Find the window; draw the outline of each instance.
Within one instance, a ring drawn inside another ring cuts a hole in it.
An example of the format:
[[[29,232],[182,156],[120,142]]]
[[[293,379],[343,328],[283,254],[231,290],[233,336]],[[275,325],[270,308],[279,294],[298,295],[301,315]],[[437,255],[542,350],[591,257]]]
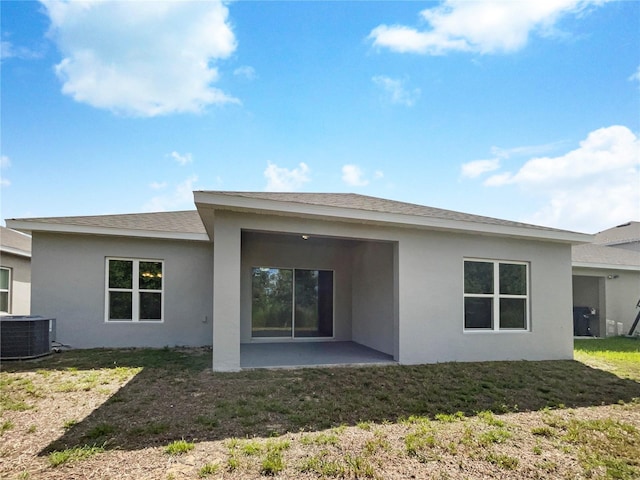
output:
[[[108,258],[106,271],[106,321],[148,322],[158,322],[163,320],[163,262],[156,260],[145,260]]]
[[[252,269],[252,338],[288,338],[333,337],[333,272],[324,270],[290,269],[260,267]]]
[[[11,275],[11,271],[9,268],[1,267],[0,270],[0,312],[5,313],[10,313],[10,297]]]
[[[491,331],[508,330],[528,330],[528,263],[481,260],[464,260],[464,330],[487,330]]]

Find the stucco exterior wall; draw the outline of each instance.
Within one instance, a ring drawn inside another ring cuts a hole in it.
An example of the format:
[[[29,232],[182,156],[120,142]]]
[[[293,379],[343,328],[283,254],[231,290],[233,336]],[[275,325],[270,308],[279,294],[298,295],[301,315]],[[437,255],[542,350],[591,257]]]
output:
[[[30,258],[24,257],[4,252],[0,255],[1,259],[0,263],[2,267],[10,268],[11,274],[10,297],[10,305],[8,313],[16,315],[26,315],[30,314],[31,276],[31,262]]]
[[[378,241],[393,243],[394,267],[389,269],[388,260],[380,268],[390,270],[390,275],[383,275],[386,286],[393,276],[394,306],[386,312],[391,318],[379,320],[384,327],[367,339],[360,322],[365,311],[359,300],[352,300],[356,305],[356,313],[352,319],[352,339],[377,343],[388,352],[388,341],[383,337],[392,324],[394,353],[400,363],[409,364],[456,361],[570,359],[573,354],[573,339],[571,285],[571,250],[569,245],[542,241],[493,237],[428,230],[385,227],[363,224],[227,212],[216,212],[216,220],[232,226],[235,232],[251,230],[324,237],[354,241]],[[529,262],[529,289],[530,327],[528,331],[463,332],[463,264],[465,257]],[[356,279],[362,280],[366,255],[359,261],[357,248],[352,252],[351,264],[355,273],[352,278],[352,290]],[[240,311],[236,316],[214,317],[229,329],[239,329]],[[236,351],[240,345],[214,341],[214,369],[215,365],[215,345]],[[235,272],[242,268],[239,263],[228,262],[227,267],[235,282]],[[366,286],[360,283],[352,292],[359,296]],[[225,277],[224,269],[216,263],[215,268],[221,278]],[[216,294],[216,303],[234,301]],[[292,258],[300,254],[291,251]]]
[[[638,312],[636,305],[640,298],[640,272],[625,270],[576,267],[573,271],[574,276],[591,277],[599,277],[604,286],[604,292],[605,306],[603,314],[605,318],[601,318],[601,325],[600,336],[605,336],[605,323],[606,319],[623,323],[623,328],[624,334],[628,333]]]
[[[410,231],[401,236],[399,244],[399,275],[400,363],[408,364],[459,361],[569,359],[573,356],[571,289],[571,252],[569,246],[542,242],[447,233]],[[463,263],[465,258],[473,258],[527,262],[530,266],[530,331],[463,332]]]
[[[353,268],[352,335],[352,340],[356,342],[390,355],[394,355],[394,309],[398,299],[394,297],[394,243],[370,242],[360,241],[353,250],[352,255]]]
[[[181,345],[188,346],[212,345],[212,244],[205,242],[195,242],[61,234],[35,232],[33,236],[32,289],[32,314],[56,317],[56,340],[75,348],[110,347],[156,347]],[[164,260],[164,323],[123,323],[105,322],[105,257]]]

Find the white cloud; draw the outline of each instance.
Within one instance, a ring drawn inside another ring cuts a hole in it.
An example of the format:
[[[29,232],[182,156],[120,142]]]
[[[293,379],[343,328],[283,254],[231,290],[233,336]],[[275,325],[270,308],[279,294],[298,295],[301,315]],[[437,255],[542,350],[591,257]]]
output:
[[[421,21],[427,23],[430,28],[423,30],[401,25],[381,25],[373,29],[368,37],[376,47],[387,48],[394,52],[439,55],[454,51],[473,52],[484,54],[513,52],[525,47],[532,32],[547,36],[552,31],[555,24],[561,17],[571,14],[579,14],[591,5],[599,5],[608,0],[542,0],[512,1],[496,0],[488,1],[446,0],[439,6],[426,9],[420,12]]]
[[[173,191],[165,195],[159,195],[154,197],[143,206],[143,210],[152,212],[159,211],[166,211],[184,209],[189,209],[193,208],[193,191],[197,189],[194,185],[198,180],[197,175],[192,175],[176,186]]]
[[[461,173],[463,177],[475,178],[485,173],[497,170],[501,167],[502,161],[517,156],[529,156],[544,153],[556,148],[562,144],[561,142],[540,145],[524,146],[505,148],[495,146],[491,147],[491,152],[495,158],[488,159],[476,160],[466,163],[461,166]]]
[[[191,153],[181,154],[175,151],[173,151],[170,155],[176,162],[182,166],[184,166],[187,164],[192,162],[192,157]]]
[[[578,148],[558,157],[536,157],[526,162],[516,173],[504,172],[491,176],[483,183],[487,186],[498,187],[515,184],[529,194],[543,198],[544,206],[525,220],[546,225],[589,232],[599,231],[629,220],[640,218],[640,139],[626,127],[616,125],[592,131],[580,144]]]
[[[636,81],[640,82],[640,67],[639,65],[635,73],[631,75],[628,79],[630,81]]]
[[[342,168],[342,181],[349,186],[360,187],[368,185],[370,181],[363,169],[357,165],[353,164],[345,164]],[[384,173],[380,170],[373,171],[372,179],[375,181],[380,180],[384,178]]]
[[[298,167],[291,170],[283,167],[279,167],[275,164],[269,162],[267,167],[263,173],[267,181],[266,191],[275,192],[279,192],[294,191],[299,189],[306,183],[310,181],[309,173],[310,169],[305,163],[301,162]]]
[[[257,78],[257,75],[254,68],[250,66],[242,66],[237,68],[233,71],[233,75],[244,78],[247,80],[253,80]]]
[[[361,168],[356,165],[351,164],[347,164],[342,167],[342,178],[343,182],[350,186],[365,186],[370,182],[364,177],[364,173]]]
[[[495,159],[481,160],[477,160],[466,163],[462,165],[461,172],[464,177],[474,178],[484,173],[496,170],[500,167],[500,158],[493,158]]]
[[[421,91],[417,88],[412,90],[405,89],[405,83],[403,80],[395,79],[382,75],[373,76],[372,78],[373,83],[384,91],[392,104],[404,105],[409,107],[414,105],[421,95]]]
[[[3,60],[11,58],[28,59],[36,59],[42,57],[42,53],[25,47],[17,46],[17,47],[8,41],[2,40],[0,43],[0,59]]]
[[[211,63],[229,56],[236,49],[236,41],[228,21],[228,9],[219,1],[125,1],[91,0],[72,2],[61,0],[41,0],[51,21],[50,34],[64,58],[54,69],[63,84],[62,92],[80,102],[119,113],[136,116],[152,116],[183,112],[201,112],[207,105],[239,102],[211,85],[219,76],[218,70]]]

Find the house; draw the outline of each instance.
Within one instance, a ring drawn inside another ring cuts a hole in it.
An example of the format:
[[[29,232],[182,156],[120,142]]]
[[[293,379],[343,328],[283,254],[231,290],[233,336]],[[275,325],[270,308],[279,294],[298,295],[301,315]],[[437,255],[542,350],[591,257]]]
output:
[[[638,312],[636,306],[640,300],[640,222],[634,221],[596,233],[594,243],[573,246],[573,303],[576,308],[585,307],[596,312],[589,320],[589,330],[582,329],[581,334],[601,337],[615,335],[628,334]]]
[[[30,311],[31,259],[31,236],[0,226],[0,314],[28,315]]]
[[[246,366],[249,356],[267,358],[294,352],[301,364],[305,355],[322,355],[333,347],[357,347],[402,365],[454,361],[570,359],[573,353],[571,261],[571,245],[592,240],[588,235],[354,194],[320,193],[271,193],[195,191],[195,211],[7,220],[9,226],[33,234],[32,312],[57,318],[57,340],[78,348],[181,345],[212,345],[214,371],[234,371]]]

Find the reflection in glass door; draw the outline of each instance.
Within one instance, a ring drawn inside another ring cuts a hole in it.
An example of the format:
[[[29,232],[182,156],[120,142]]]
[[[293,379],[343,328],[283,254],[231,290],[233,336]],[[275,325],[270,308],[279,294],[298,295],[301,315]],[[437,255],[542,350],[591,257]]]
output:
[[[252,269],[252,338],[333,337],[333,272],[324,270],[284,269],[260,267]]]

